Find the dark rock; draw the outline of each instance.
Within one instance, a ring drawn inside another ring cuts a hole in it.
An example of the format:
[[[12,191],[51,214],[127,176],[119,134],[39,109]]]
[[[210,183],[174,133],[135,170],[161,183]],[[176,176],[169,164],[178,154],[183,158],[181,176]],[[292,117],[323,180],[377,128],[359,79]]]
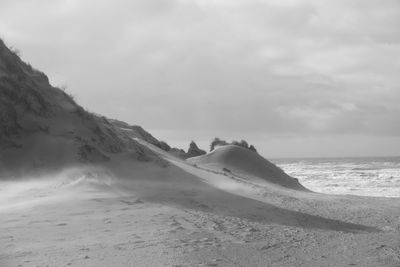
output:
[[[188,151],[186,155],[187,158],[199,156],[206,154],[206,151],[200,149],[194,141],[191,141]]]

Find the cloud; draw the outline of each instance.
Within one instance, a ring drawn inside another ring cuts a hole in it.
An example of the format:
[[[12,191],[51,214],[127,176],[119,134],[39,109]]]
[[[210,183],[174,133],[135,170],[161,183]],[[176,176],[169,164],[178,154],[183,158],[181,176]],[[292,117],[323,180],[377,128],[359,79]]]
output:
[[[344,0],[332,1],[310,0],[297,1],[289,0],[236,0],[232,1],[214,0],[180,0],[60,1],[42,1],[2,1],[0,5],[0,31],[7,42],[20,48],[25,59],[47,73],[55,84],[67,84],[83,105],[96,112],[142,125],[150,130],[171,136],[189,136],[199,132],[198,139],[211,139],[213,133],[223,136],[251,136],[259,141],[266,136],[296,136],[321,138],[325,136],[370,136],[374,138],[400,138],[399,115],[400,109],[400,31],[400,2],[396,0]]]

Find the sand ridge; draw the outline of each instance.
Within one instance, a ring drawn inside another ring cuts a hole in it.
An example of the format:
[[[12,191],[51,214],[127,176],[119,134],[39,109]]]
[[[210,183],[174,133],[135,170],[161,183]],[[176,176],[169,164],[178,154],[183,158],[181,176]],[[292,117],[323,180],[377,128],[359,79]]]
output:
[[[141,141],[145,145],[167,161],[168,165],[156,165],[151,162],[138,162],[123,156],[105,166],[85,168],[78,167],[72,171],[66,171],[55,180],[48,176],[38,185],[30,184],[22,194],[18,193],[11,209],[4,209],[9,203],[1,202],[0,217],[1,234],[0,253],[0,266],[223,266],[399,266],[400,201],[395,199],[342,196],[334,196],[294,190],[270,184],[261,184],[249,179],[241,181],[224,174],[202,169],[174,157],[154,146]],[[19,202],[33,202],[28,206],[14,206]],[[7,188],[12,188],[13,184],[8,183]]]

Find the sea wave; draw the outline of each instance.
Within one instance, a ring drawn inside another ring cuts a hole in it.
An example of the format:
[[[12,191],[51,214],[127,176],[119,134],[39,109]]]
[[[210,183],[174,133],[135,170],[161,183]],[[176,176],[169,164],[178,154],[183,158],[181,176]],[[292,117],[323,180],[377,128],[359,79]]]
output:
[[[370,158],[314,159],[284,159],[274,160],[272,161],[290,175],[299,179],[302,184],[312,190],[318,192],[333,194],[348,194],[368,196],[387,197],[400,197],[400,158],[394,157],[392,158]]]

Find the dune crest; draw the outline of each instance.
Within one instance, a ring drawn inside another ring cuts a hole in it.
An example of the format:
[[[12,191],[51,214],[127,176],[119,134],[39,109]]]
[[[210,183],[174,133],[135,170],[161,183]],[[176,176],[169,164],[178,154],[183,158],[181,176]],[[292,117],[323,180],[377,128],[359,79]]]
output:
[[[219,146],[209,153],[201,156],[190,158],[187,161],[201,167],[213,170],[223,171],[241,176],[241,177],[258,178],[264,181],[282,186],[288,188],[300,190],[308,190],[300,184],[297,179],[291,177],[278,167],[261,156],[257,153],[239,146],[233,145],[226,145],[224,146]]]
[[[130,153],[132,157],[139,161],[149,161],[158,157],[131,138],[129,134],[119,129],[111,120],[87,111],[75,101],[73,96],[61,89],[51,85],[46,75],[21,60],[19,56],[11,50],[0,39],[0,178],[15,177],[46,171],[60,170],[67,166],[85,163],[104,162],[110,161],[117,153]]]

